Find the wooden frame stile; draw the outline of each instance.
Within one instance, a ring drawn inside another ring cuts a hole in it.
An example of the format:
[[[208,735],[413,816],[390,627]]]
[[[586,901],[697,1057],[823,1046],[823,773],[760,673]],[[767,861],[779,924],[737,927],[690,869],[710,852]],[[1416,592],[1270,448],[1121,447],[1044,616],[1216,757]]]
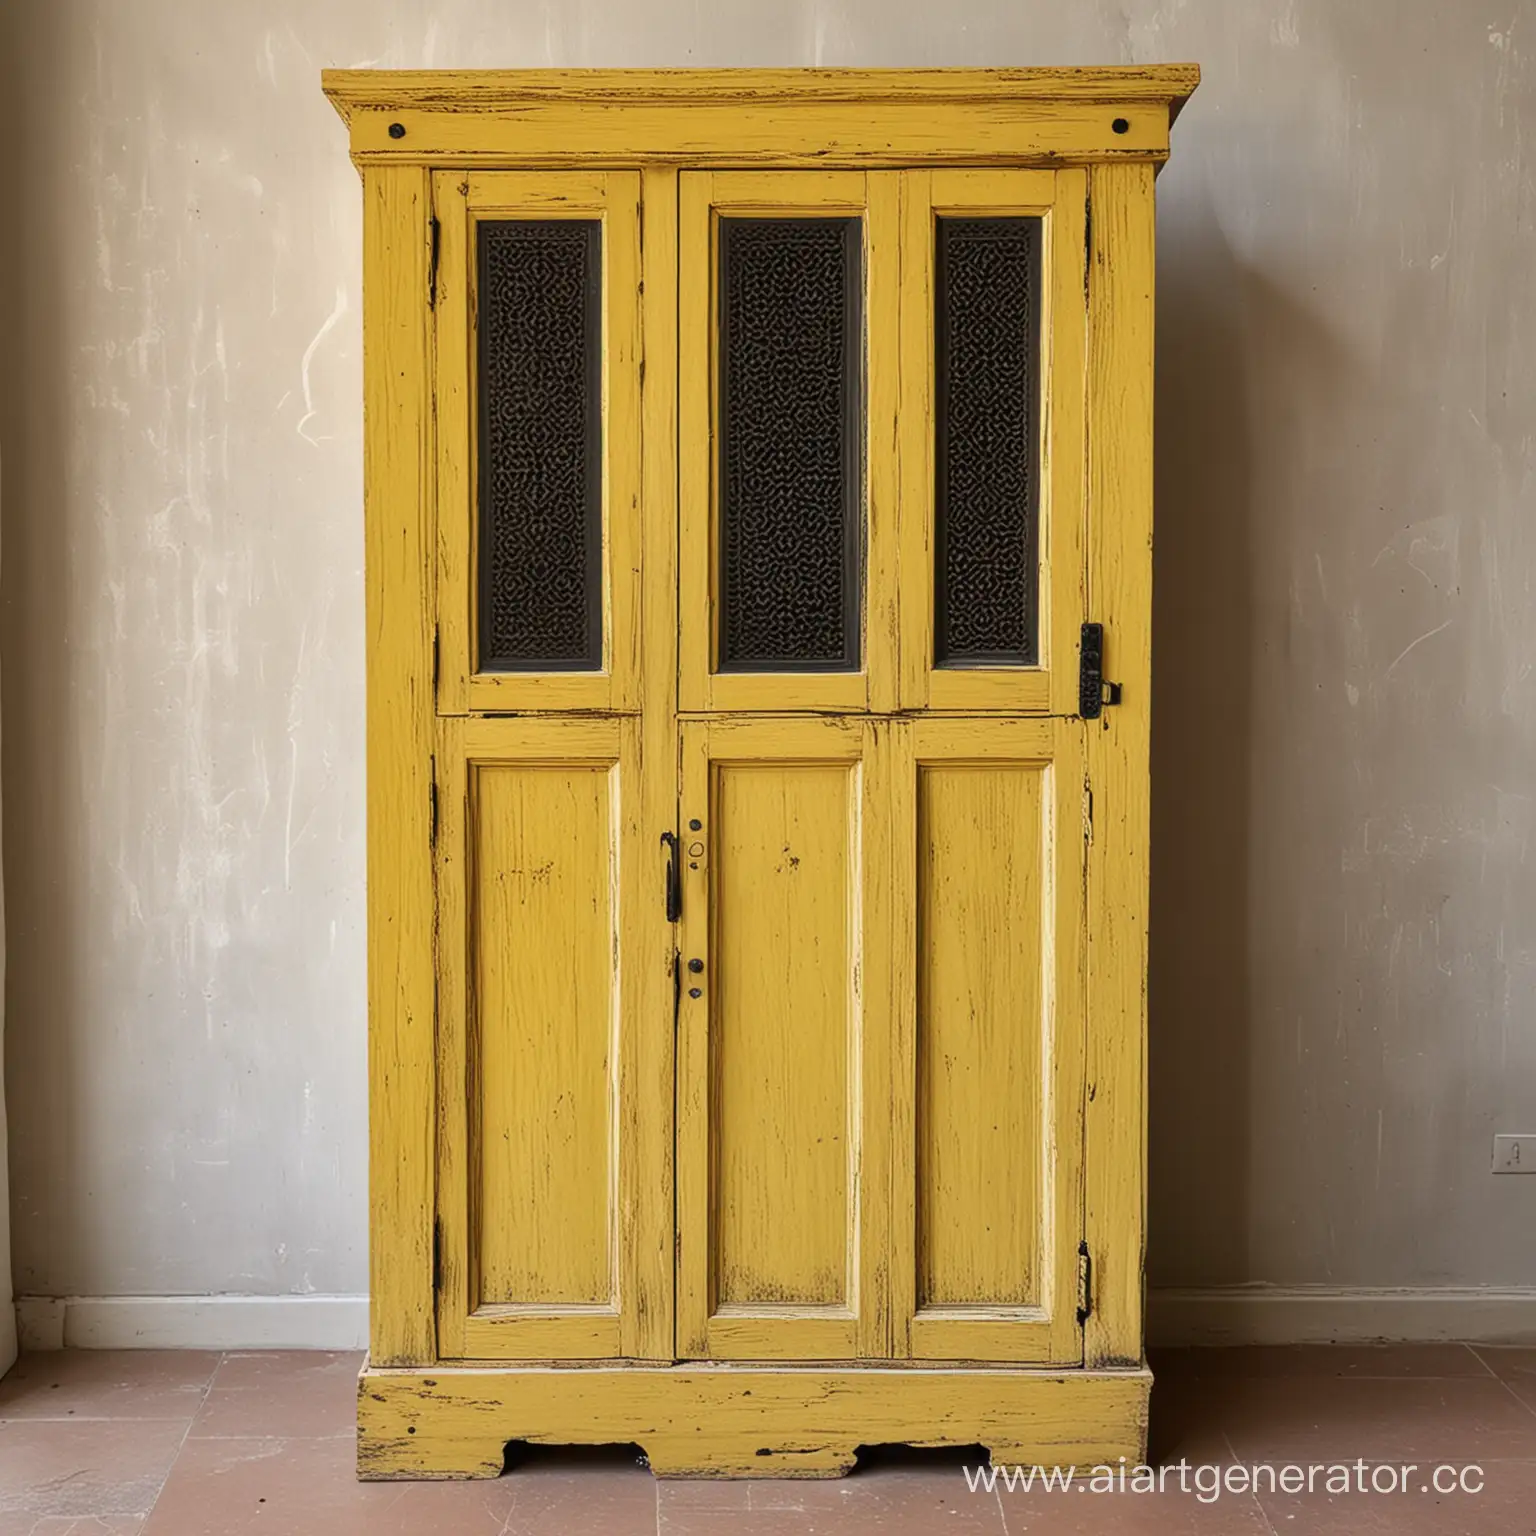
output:
[[[367,674],[369,1099],[370,1105],[370,1360],[381,1366],[427,1366],[437,1358],[433,1303],[435,1124],[434,1108],[435,926],[431,849],[434,834],[432,624],[432,441],[430,315],[424,302],[430,271],[430,182],[425,168],[406,165],[363,170]]]
[[[1093,1257],[1093,1305],[1084,1327],[1084,1364],[1104,1368],[1140,1366],[1143,1358],[1146,1177],[1148,841],[1150,829],[1151,579],[1155,215],[1154,166],[1095,167],[1090,173],[1093,239],[1089,281],[1089,590],[1093,612],[1104,614],[1110,640],[1106,663],[1123,687],[1122,702],[1088,731],[1087,764],[1091,798],[1088,904],[1088,1089],[1085,1122],[1085,1240]]]

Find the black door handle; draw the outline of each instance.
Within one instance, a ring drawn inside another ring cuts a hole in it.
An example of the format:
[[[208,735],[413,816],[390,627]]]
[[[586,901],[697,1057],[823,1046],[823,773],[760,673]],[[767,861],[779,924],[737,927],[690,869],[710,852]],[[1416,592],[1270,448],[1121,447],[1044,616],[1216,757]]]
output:
[[[677,837],[672,831],[662,833],[659,841],[669,849],[665,878],[665,905],[667,922],[675,922],[680,919],[682,906],[679,861],[680,848]]]

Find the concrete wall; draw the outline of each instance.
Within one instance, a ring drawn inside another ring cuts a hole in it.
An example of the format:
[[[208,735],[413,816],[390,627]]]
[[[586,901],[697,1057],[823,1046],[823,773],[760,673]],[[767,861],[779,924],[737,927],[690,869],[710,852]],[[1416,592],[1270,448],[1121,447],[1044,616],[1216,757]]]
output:
[[[1536,1126],[1536,870],[1528,858],[1536,810],[1536,520],[1534,516],[1536,7],[1528,0],[1120,0],[678,4],[676,0],[223,0],[56,1],[8,8],[0,44],[8,238],[0,243],[0,440],[7,466],[3,593],[5,877],[11,916],[8,1060],[17,1290],[38,1295],[360,1292],[365,1287],[358,185],[317,79],[321,65],[932,64],[1199,60],[1207,70],[1162,179],[1152,1175],[1152,1279],[1162,1286],[1516,1286],[1536,1283],[1536,1181],[1489,1177],[1489,1134]]]

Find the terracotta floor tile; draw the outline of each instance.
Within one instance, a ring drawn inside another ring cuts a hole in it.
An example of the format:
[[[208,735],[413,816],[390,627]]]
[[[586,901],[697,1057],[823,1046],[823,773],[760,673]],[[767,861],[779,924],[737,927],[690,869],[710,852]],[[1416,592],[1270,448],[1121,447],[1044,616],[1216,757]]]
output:
[[[143,1516],[46,1516],[30,1527],[26,1536],[137,1536],[143,1529]]]
[[[573,1448],[557,1451],[536,1449],[517,1460],[503,1481],[514,1489],[515,1498],[504,1536],[654,1536],[658,1518],[658,1480],[634,1459],[633,1453],[614,1448]]]
[[[970,1490],[960,1465],[904,1467],[886,1465],[859,1471],[847,1478],[820,1480],[763,1480],[751,1482],[751,1517],[764,1521],[764,1531],[781,1529],[765,1519],[772,1514],[796,1515],[800,1530],[922,1534],[941,1531],[959,1536],[1002,1536],[1004,1528],[996,1494]]]
[[[1528,1406],[1536,1411],[1536,1348],[1524,1347],[1499,1347],[1477,1346],[1477,1352],[1490,1369]]]
[[[1261,1346],[1245,1348],[1199,1348],[1154,1352],[1150,1357],[1154,1373],[1181,1378],[1385,1379],[1486,1377],[1490,1370],[1468,1345],[1438,1344],[1339,1346]]]
[[[144,1529],[144,1536],[241,1536],[247,1532],[271,1536],[367,1536],[495,1536],[504,1531],[516,1494],[510,1479],[469,1482],[358,1483],[355,1476],[355,1445],[349,1438],[327,1437],[310,1439],[228,1438],[189,1439]]]
[[[1007,1536],[1269,1536],[1270,1528],[1257,1502],[1247,1495],[1223,1495],[1204,1503],[1192,1493],[1073,1493],[1000,1493]]]
[[[1239,1459],[1246,1461],[1460,1460],[1536,1458],[1536,1418],[1497,1379],[1301,1380],[1283,1379],[1224,1382],[1225,1399],[1218,1410],[1226,1435]]]
[[[221,1358],[215,1351],[120,1351],[70,1350],[23,1355],[0,1383],[0,1420],[83,1417],[102,1418],[192,1418]]]
[[[1264,1493],[1258,1497],[1274,1531],[1296,1536],[1529,1536],[1536,1531],[1536,1463],[1488,1461],[1482,1468],[1484,1483],[1482,1492],[1441,1494],[1419,1491],[1427,1485],[1422,1479],[1410,1483],[1408,1492],[1294,1495]]]
[[[218,1436],[299,1438],[330,1435],[353,1435],[356,1427],[356,1385],[361,1353],[287,1352],[229,1353],[218,1367],[191,1431],[193,1437]]]
[[[0,1422],[0,1533],[32,1529],[18,1517],[117,1515],[145,1514],[151,1508],[185,1437],[187,1420],[154,1419],[36,1420]]]
[[[360,1483],[355,1479],[355,1445],[349,1437],[328,1436],[302,1439],[213,1437],[189,1440],[145,1529],[145,1536],[243,1536],[250,1534],[296,1536],[477,1536],[654,1536],[657,1524],[655,1479],[627,1458],[577,1453],[533,1460],[506,1477],[485,1481]]]
[[[657,1480],[658,1506],[663,1515],[675,1514],[679,1517],[697,1512],[742,1512],[751,1508],[752,1481],[737,1479],[681,1479],[665,1478]]]

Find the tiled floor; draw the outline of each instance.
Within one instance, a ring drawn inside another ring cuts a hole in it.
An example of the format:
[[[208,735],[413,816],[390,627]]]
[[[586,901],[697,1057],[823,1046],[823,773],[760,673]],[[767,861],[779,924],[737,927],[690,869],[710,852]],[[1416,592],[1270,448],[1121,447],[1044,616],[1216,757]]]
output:
[[[624,1451],[543,1453],[499,1481],[449,1484],[357,1484],[353,1475],[353,1391],[358,1358],[352,1355],[81,1352],[27,1357],[0,1385],[0,1536],[427,1536],[440,1532],[463,1536],[819,1536],[824,1533],[1086,1536],[1262,1536],[1536,1534],[1536,1350],[1426,1347],[1181,1351],[1154,1356],[1153,1456],[1162,1465],[1192,1464],[1187,1493],[1173,1471],[1159,1494],[970,1489],[958,1458],[884,1457],[846,1479],[826,1482],[657,1482]],[[1414,1462],[1403,1492],[1329,1492],[1319,1471],[1311,1491],[1228,1491],[1257,1463],[1296,1484],[1310,1466],[1347,1468],[1352,1483],[1361,1477]],[[1468,1489],[1437,1494],[1428,1484],[1438,1466],[1465,1472]],[[1210,1480],[1220,1474],[1228,1486],[1212,1498]]]

